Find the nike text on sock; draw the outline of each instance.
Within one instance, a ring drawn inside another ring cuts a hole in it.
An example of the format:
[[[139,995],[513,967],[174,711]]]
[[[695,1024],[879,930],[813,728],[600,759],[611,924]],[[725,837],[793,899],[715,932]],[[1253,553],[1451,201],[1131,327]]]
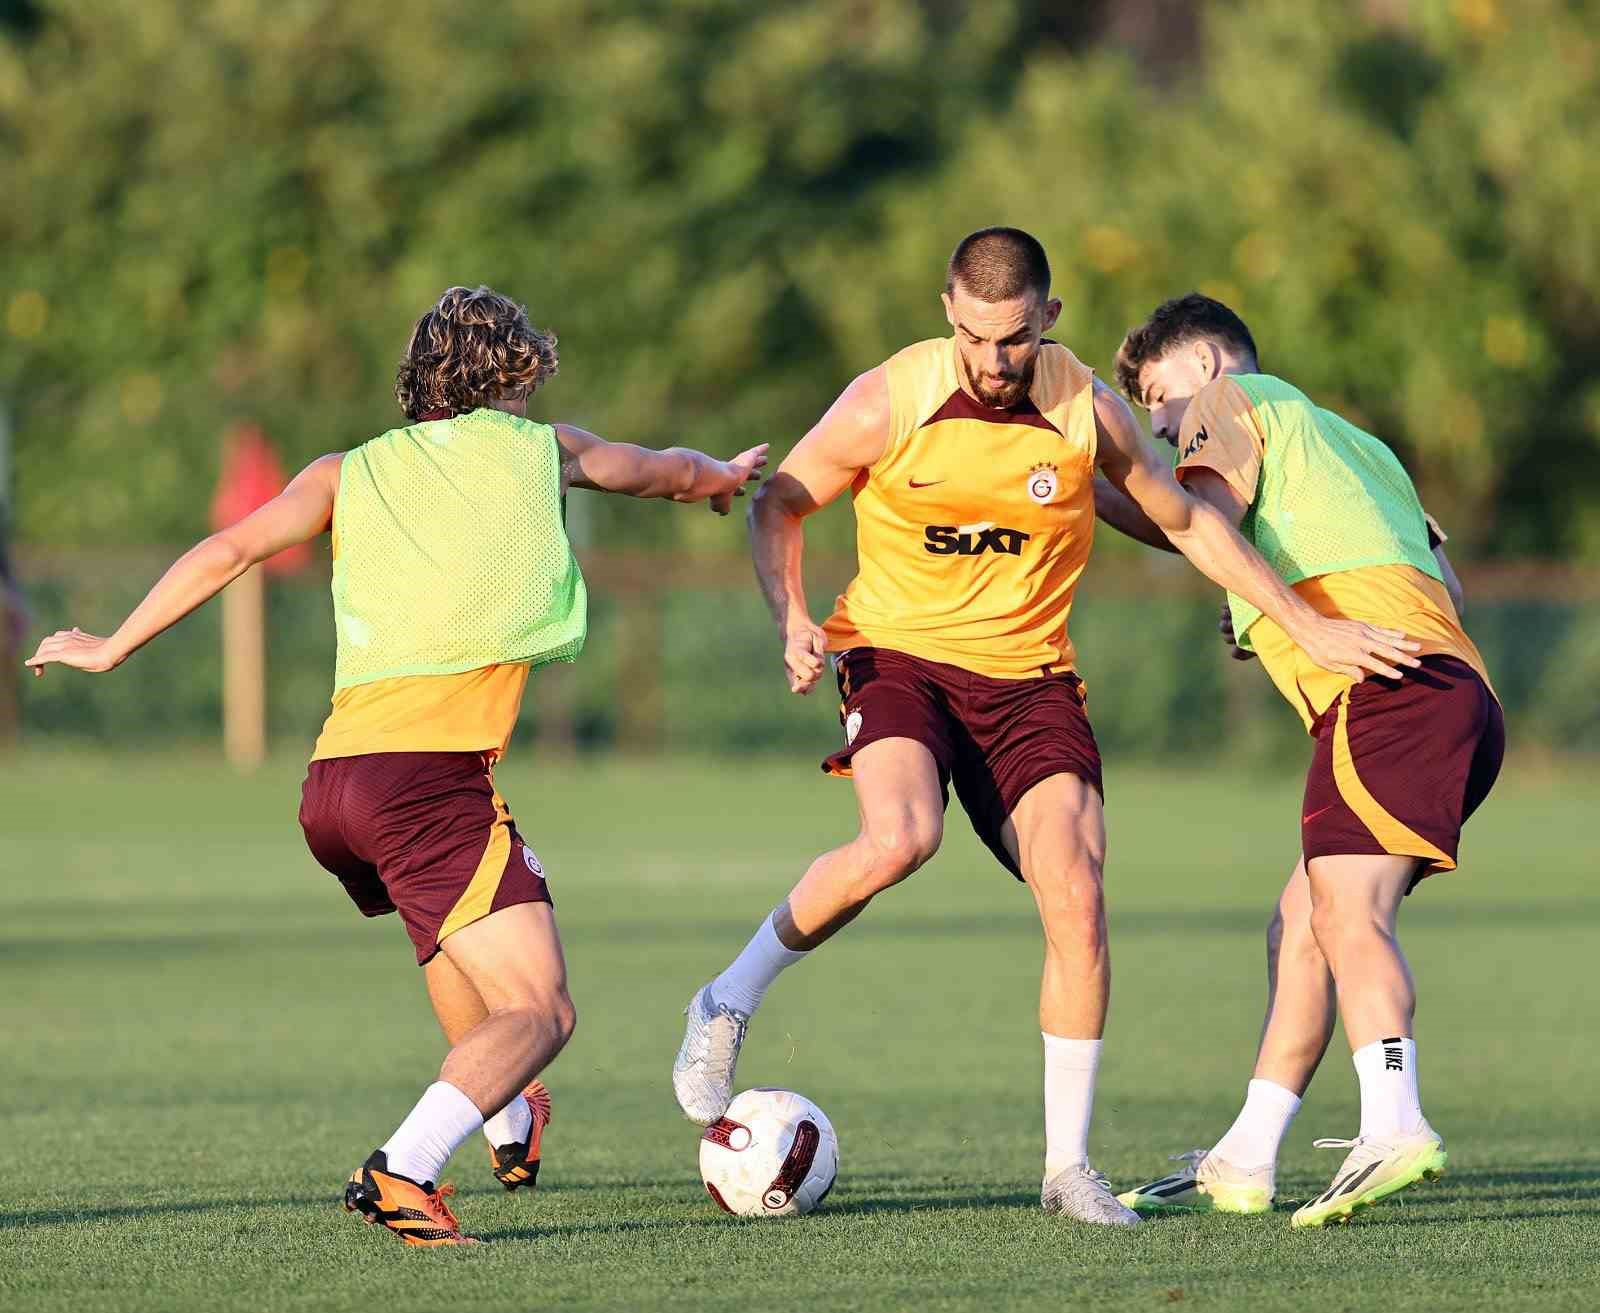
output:
[[[435,1184],[454,1150],[483,1125],[482,1114],[467,1095],[446,1081],[436,1081],[427,1090],[400,1126],[382,1147],[390,1170],[417,1182]]]
[[[1210,1152],[1235,1167],[1251,1169],[1275,1165],[1281,1143],[1301,1104],[1301,1099],[1290,1090],[1272,1081],[1256,1078],[1248,1083],[1246,1100],[1233,1124]]]
[[[526,1098],[520,1092],[502,1109],[484,1121],[483,1132],[491,1148],[497,1149],[510,1144],[525,1145],[532,1127],[532,1110]]]
[[[1388,1137],[1415,1133],[1425,1124],[1418,1091],[1416,1043],[1411,1037],[1396,1036],[1369,1043],[1353,1053],[1353,1062],[1360,1082],[1361,1108],[1360,1134],[1364,1137]]]
[[[753,1015],[769,987],[781,972],[806,956],[806,951],[791,950],[782,944],[769,916],[730,966],[712,983],[710,994],[715,1003],[722,1004],[748,1016]]]
[[[1102,1042],[1098,1039],[1072,1039],[1041,1032],[1044,1046],[1044,1088],[1046,1147],[1045,1179],[1050,1180],[1062,1170],[1087,1163],[1087,1135],[1092,1113],[1094,1089]]]

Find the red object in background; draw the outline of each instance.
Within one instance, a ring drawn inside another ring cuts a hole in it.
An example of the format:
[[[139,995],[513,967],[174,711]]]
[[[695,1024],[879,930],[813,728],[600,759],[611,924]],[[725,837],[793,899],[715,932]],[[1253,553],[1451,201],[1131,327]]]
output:
[[[235,424],[225,434],[222,470],[211,506],[211,520],[214,529],[222,529],[236,523],[278,495],[288,481],[274,449],[261,428],[253,424]],[[273,574],[287,574],[305,568],[311,561],[310,544],[299,544],[281,552],[262,563]]]

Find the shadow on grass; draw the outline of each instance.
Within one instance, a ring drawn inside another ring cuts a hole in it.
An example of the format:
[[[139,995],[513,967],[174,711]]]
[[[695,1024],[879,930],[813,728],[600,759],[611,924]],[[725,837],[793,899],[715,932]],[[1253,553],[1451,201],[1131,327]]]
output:
[[[0,1231],[86,1222],[128,1220],[149,1217],[230,1210],[251,1211],[267,1208],[338,1204],[337,1199],[326,1195],[302,1196],[272,1199],[234,1198],[163,1204],[147,1204],[101,1207],[43,1209],[28,1209],[17,1212],[0,1212]]]

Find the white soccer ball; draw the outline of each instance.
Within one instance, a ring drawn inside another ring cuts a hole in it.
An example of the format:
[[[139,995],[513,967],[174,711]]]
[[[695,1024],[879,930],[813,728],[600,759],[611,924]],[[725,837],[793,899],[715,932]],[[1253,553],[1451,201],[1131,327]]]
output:
[[[735,1096],[722,1118],[708,1126],[702,1136],[699,1151],[701,1175],[711,1198],[726,1212],[743,1217],[779,1217],[808,1214],[822,1202],[835,1183],[838,1161],[837,1137],[828,1119],[816,1105],[793,1091],[757,1087]]]

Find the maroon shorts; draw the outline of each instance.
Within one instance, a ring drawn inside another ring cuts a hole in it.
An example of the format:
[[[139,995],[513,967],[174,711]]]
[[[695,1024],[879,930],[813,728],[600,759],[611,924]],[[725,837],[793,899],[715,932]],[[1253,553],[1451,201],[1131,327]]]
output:
[[[1315,748],[1302,808],[1302,850],[1305,858],[1352,854],[1396,854],[1423,858],[1416,879],[1455,867],[1461,827],[1487,796],[1499,773],[1504,751],[1504,718],[1495,696],[1471,667],[1453,656],[1429,656],[1398,680],[1373,677],[1351,687],[1317,720]]]
[[[824,772],[848,776],[853,753],[880,739],[902,737],[924,744],[936,761],[946,804],[951,783],[979,838],[1018,880],[1022,876],[1003,841],[1003,827],[1024,793],[1046,778],[1063,773],[1081,777],[1103,796],[1101,758],[1086,714],[1083,682],[1071,672],[1030,678],[998,679],[884,648],[858,647],[835,656],[846,746],[823,761]]]
[[[447,935],[490,913],[518,903],[551,901],[540,862],[523,840],[493,784],[490,755],[476,752],[410,752],[372,754],[312,761],[304,784],[299,817],[309,848],[320,864],[337,876],[363,915],[372,916],[398,911],[422,965],[432,958]]]

